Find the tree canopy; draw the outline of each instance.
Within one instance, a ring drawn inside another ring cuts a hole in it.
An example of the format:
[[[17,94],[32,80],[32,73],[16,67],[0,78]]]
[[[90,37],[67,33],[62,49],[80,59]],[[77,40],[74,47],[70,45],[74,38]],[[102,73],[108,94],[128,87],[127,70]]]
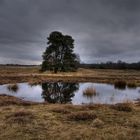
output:
[[[51,33],[47,39],[48,39],[48,43],[47,41],[48,46],[43,54],[43,60],[42,67],[42,71],[48,70],[52,71],[56,73],[59,71],[64,71],[62,72],[71,71],[77,71],[75,70],[79,67],[78,66],[80,59],[78,55],[74,53],[74,40],[71,36],[67,35],[63,35],[61,32],[55,31]]]

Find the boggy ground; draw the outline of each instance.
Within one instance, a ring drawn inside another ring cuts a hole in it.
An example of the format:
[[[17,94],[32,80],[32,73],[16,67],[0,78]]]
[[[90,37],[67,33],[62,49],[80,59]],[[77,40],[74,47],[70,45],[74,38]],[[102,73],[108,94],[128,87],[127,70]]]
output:
[[[40,104],[38,103],[26,102],[11,96],[0,95],[0,140],[127,140],[140,140],[140,103],[135,104],[129,103],[120,104],[114,105],[86,105],[76,106],[68,104],[50,104],[44,103]],[[113,83],[120,80],[126,81],[128,83],[134,83],[138,86],[140,86],[140,71],[130,70],[115,70],[79,69],[78,72],[61,73],[55,74],[48,72],[40,73],[38,67],[29,67],[31,68],[23,67],[0,67],[0,84],[15,83],[23,82],[36,83],[44,81],[49,81],[80,82],[96,82]]]
[[[112,70],[94,69],[80,69],[76,72],[71,72],[65,73],[61,72],[61,73],[54,74],[50,72],[45,72],[43,73],[39,72],[39,67],[11,67],[1,66],[0,69],[0,84],[15,83],[23,82],[36,83],[46,81],[53,81],[58,82],[56,81],[73,82],[94,82],[111,83],[111,84],[121,80],[125,81],[128,83],[134,83],[138,86],[140,86],[140,71],[132,70]]]
[[[68,104],[41,104],[26,102],[11,96],[1,95],[0,98],[0,140],[140,140],[140,103],[135,104],[129,103],[113,105],[88,105],[76,106]]]

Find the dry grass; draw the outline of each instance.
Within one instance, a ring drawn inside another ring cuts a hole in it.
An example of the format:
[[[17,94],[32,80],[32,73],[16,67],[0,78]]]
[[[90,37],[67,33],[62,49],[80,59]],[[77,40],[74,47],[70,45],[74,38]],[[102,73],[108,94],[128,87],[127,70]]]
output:
[[[69,110],[62,107],[59,107],[51,109],[51,111],[56,113],[67,114],[71,112]]]
[[[96,140],[134,140],[140,140],[140,103],[134,104],[120,104],[110,106],[106,105],[86,105],[80,106],[52,104],[39,104],[28,102],[26,102],[11,96],[4,96],[0,95],[0,139],[13,140],[55,140],[92,140],[93,138]],[[20,68],[0,67],[0,84],[9,83],[28,82],[32,83],[36,83],[44,81],[55,81],[78,82],[92,82],[115,83],[115,81],[127,81],[127,83],[134,83],[135,81],[136,86],[140,85],[140,71],[130,70],[97,70],[79,69],[78,72],[63,73],[53,74],[49,72],[41,73],[39,72],[39,68]]]
[[[129,82],[127,85],[128,88],[136,88],[137,86],[135,82],[131,83],[133,82]]]
[[[102,128],[104,124],[104,122],[98,118],[97,118],[94,120],[93,121],[91,124],[92,127]]]
[[[0,106],[7,106],[14,105],[27,106],[36,104],[37,103],[27,102],[29,101],[24,101],[15,97],[6,95],[5,94],[1,94],[0,97]]]
[[[114,83],[115,88],[120,89],[125,89],[127,84],[126,81],[115,81],[115,85]]]
[[[25,82],[36,83],[46,81],[53,81],[58,82],[56,81],[73,82],[96,82],[109,83],[114,84],[116,80],[119,81],[124,80],[122,81],[127,81],[127,83],[135,83],[138,87],[140,84],[140,71],[132,70],[115,70],[91,69],[80,69],[76,72],[67,72],[69,73],[62,72],[55,74],[52,73],[47,71],[48,72],[40,73],[38,67],[30,68],[23,67],[25,68],[13,67],[0,67],[0,84]]]
[[[120,111],[131,112],[133,109],[131,104],[129,103],[119,103],[115,105],[110,106],[112,107],[110,108],[116,109],[114,110]]]
[[[67,117],[69,120],[80,121],[94,120],[94,119],[98,117],[94,114],[95,113],[84,111],[78,111],[80,112],[75,112],[68,115]]]
[[[95,88],[91,86],[91,87],[86,88],[83,92],[83,96],[92,97],[92,96],[96,96],[97,94],[96,89]]]
[[[6,116],[6,121],[9,123],[15,123],[22,124],[31,123],[34,118],[34,117],[33,113],[25,110],[19,110],[21,111],[17,111],[11,114]]]
[[[0,139],[9,140],[72,140],[93,140],[91,139],[100,140],[110,140],[108,139],[115,140],[140,140],[140,106],[132,104],[133,110],[129,112],[125,111],[118,111],[113,109],[107,105],[90,105],[76,106],[72,105],[48,104],[50,105],[42,104],[38,104],[26,106],[22,105],[16,104],[11,104],[4,106],[4,105],[0,107]],[[0,96],[0,102],[3,102],[7,100],[12,100],[10,96],[10,99]],[[13,98],[14,102],[19,102],[17,98]],[[70,118],[67,117],[70,116]]]

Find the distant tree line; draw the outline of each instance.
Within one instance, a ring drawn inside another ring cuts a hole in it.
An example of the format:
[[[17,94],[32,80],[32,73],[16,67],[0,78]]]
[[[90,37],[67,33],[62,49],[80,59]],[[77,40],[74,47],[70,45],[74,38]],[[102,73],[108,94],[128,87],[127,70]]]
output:
[[[38,67],[40,65],[28,65],[16,64],[0,64],[0,66],[4,66],[15,67]]]
[[[131,63],[127,63],[120,60],[117,62],[113,62],[109,61],[105,63],[101,63],[97,64],[97,63],[90,64],[82,63],[77,65],[77,68],[89,68],[93,69],[91,68],[98,69],[131,69],[140,70],[140,62]],[[0,64],[0,66],[6,66],[21,67],[41,67],[41,65],[28,65],[12,64]]]
[[[113,62],[109,61],[105,63],[93,64],[80,64],[80,66],[78,67],[84,68],[88,68],[103,69],[131,69],[140,70],[140,62],[134,63],[127,63],[120,60],[119,61],[115,63],[116,62]]]

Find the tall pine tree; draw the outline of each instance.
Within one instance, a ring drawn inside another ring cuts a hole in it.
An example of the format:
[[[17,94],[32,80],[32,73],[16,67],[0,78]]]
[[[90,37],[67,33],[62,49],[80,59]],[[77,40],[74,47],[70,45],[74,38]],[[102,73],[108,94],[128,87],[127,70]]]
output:
[[[71,36],[67,35],[64,35],[60,32],[54,31],[56,32],[52,32],[47,39],[48,39],[48,46],[43,54],[42,71],[44,71],[49,70],[55,72],[53,73],[57,73],[59,71],[67,72],[68,71],[75,71],[77,70],[80,59],[79,56],[74,53],[74,40]]]

